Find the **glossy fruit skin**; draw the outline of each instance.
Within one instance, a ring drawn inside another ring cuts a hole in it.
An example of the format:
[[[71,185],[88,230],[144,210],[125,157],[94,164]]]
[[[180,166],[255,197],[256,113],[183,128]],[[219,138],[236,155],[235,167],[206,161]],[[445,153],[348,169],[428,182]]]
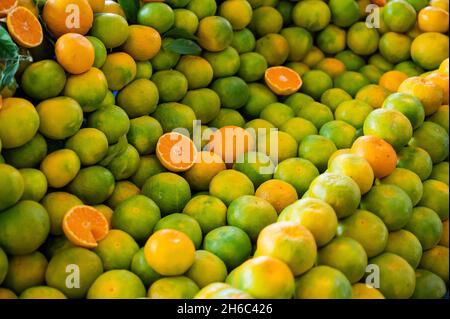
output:
[[[170,276],[176,276],[185,273],[193,264],[195,257],[195,246],[189,237],[180,231],[169,229],[164,229],[155,232],[148,240],[144,248],[145,258],[150,267],[151,267],[161,275]],[[176,259],[172,257],[176,255]]]
[[[446,247],[438,245],[424,253],[419,267],[420,268],[428,270],[434,273],[440,277],[447,285],[449,281],[449,275],[448,264],[441,262],[447,259],[449,255],[449,249]]]
[[[23,177],[17,169],[12,166],[5,164],[0,164],[0,175],[2,179],[1,187],[1,193],[2,199],[0,203],[0,209],[3,210],[8,208],[14,205],[20,200],[23,195],[25,188],[25,182]]]
[[[316,178],[312,183],[308,192],[308,197],[322,199],[333,207],[339,219],[341,218],[347,217],[355,213],[359,205],[361,199],[361,195],[359,187],[357,183],[353,181],[350,177],[333,173],[325,173]]]
[[[413,269],[403,258],[391,253],[384,253],[370,260],[369,262],[376,265],[380,268],[380,290],[386,298],[399,299],[406,299],[411,297],[414,292],[415,282],[415,274]],[[392,267],[394,267],[394,271]]]
[[[319,247],[323,246],[333,239],[337,232],[338,221],[335,213],[332,207],[325,202],[321,200],[310,198],[304,198],[289,206],[284,209],[279,216],[278,221],[287,221],[296,222],[307,228],[313,235],[316,243]]]
[[[328,266],[317,266],[304,275],[300,277],[296,280],[296,284],[295,299],[347,299],[351,298],[352,292],[351,284],[342,272]]]
[[[52,60],[41,60],[41,61],[30,64],[25,70],[22,76],[21,83],[23,88],[27,95],[36,99],[41,100],[58,96],[64,88],[66,81],[66,75],[63,68],[59,64]]]
[[[160,209],[152,200],[142,195],[135,195],[125,200],[118,205],[115,210],[115,214],[113,214],[112,223],[113,227],[119,229],[123,230],[132,235],[135,240],[141,242],[150,236],[157,222],[161,217]]]
[[[227,205],[231,204],[232,201],[244,195],[253,195],[255,191],[254,185],[248,177],[244,174],[240,172],[233,170],[225,170],[216,175],[211,181],[209,191],[210,189],[210,194],[220,199]],[[240,187],[231,187],[230,183],[239,183],[233,185],[240,185]]]
[[[99,276],[89,289],[87,296],[87,299],[132,299],[145,297],[146,291],[144,286],[138,276],[127,270],[110,270]],[[111,285],[116,286],[118,289],[110,289]]]
[[[4,235],[0,240],[3,249],[10,254],[28,254],[36,250],[45,240],[48,235],[50,228],[50,222],[46,211],[39,203],[24,200],[17,203],[17,204],[2,212],[0,216],[0,229]]]
[[[362,195],[366,194],[372,188],[374,180],[374,174],[372,169],[368,161],[361,157],[354,154],[341,154],[343,155],[338,155],[329,161],[329,171],[339,173],[351,177],[358,185],[360,189]]]
[[[213,254],[207,251],[203,250],[197,250],[196,253],[195,259],[193,264],[186,274],[186,276],[193,280],[197,284],[200,289],[211,284],[215,282],[221,282],[225,281],[227,275],[227,271],[226,266],[220,258]]]
[[[407,2],[402,0],[396,0],[394,1],[389,1],[388,4],[384,7],[383,14],[383,18],[385,22],[390,29],[395,32],[406,32],[410,30],[414,25],[416,17],[416,12],[413,6]]]
[[[413,138],[410,144],[414,146],[420,147],[428,152],[434,164],[436,164],[442,161],[447,157],[449,153],[448,146],[450,142],[449,141],[448,135],[444,128],[432,122],[426,121],[419,129],[414,132]]]
[[[69,33],[60,37],[56,43],[55,53],[59,64],[63,66],[69,73],[76,74],[80,74],[86,72],[94,65],[95,55],[94,47],[88,39],[78,34],[73,34]],[[71,55],[68,53],[71,52]]]
[[[422,246],[420,242],[414,234],[404,229],[398,231],[390,233],[385,252],[389,252],[397,255],[405,259],[415,270],[419,264],[422,257]]]
[[[187,203],[191,197],[191,193],[189,185],[185,179],[173,173],[168,173],[164,172],[151,177],[147,180],[142,189],[143,194],[152,199],[159,207],[163,216],[180,211]],[[174,194],[172,187],[176,187],[177,191]]]
[[[412,214],[412,203],[410,198],[403,190],[396,186],[387,184],[373,187],[369,193],[365,197],[362,201],[361,207],[370,211],[378,215],[383,220],[390,231],[401,229],[407,224]]]
[[[369,258],[378,255],[385,250],[387,244],[389,232],[386,226],[380,218],[371,212],[363,210],[358,210],[355,214],[341,221],[338,226],[337,232],[338,236],[350,237],[358,241],[364,248]]]
[[[244,231],[234,226],[222,226],[211,231],[205,236],[204,243],[204,249],[216,255],[223,260],[226,265],[228,270],[230,271],[238,266],[250,256],[252,247],[250,239]]]
[[[389,96],[384,102],[382,108],[394,109],[400,112],[406,116],[410,121],[414,129],[416,129],[421,126],[425,118],[425,114],[422,103],[417,98],[412,95],[401,93],[396,93]]]
[[[263,199],[255,196],[244,196],[237,199],[230,204],[227,215],[227,221],[228,225],[235,226],[247,232],[250,238],[255,241],[263,228],[275,222],[277,218],[277,213],[270,203]]]
[[[90,34],[98,38],[104,43],[106,48],[109,49],[118,47],[125,43],[129,35],[129,30],[127,21],[123,17],[116,14],[106,13],[100,13],[95,16]],[[110,29],[112,25],[116,31],[111,34]]]
[[[32,140],[39,127],[39,116],[34,107],[31,103],[24,99],[11,97],[3,100],[3,104],[0,110],[0,137],[2,140],[2,147],[6,149],[15,148],[22,146]],[[22,123],[27,123],[27,125],[22,127],[20,131],[14,129]]]
[[[8,272],[1,286],[8,288],[18,295],[28,288],[39,285],[44,284],[45,280],[45,274],[48,264],[46,257],[41,253],[37,251],[29,254],[9,257]]]
[[[413,205],[414,206],[418,204],[423,195],[423,186],[421,181],[418,175],[411,171],[406,169],[401,168],[397,168],[392,174],[385,178],[379,181],[382,183],[388,184],[392,184],[397,186],[407,193],[411,200]]]
[[[159,279],[152,284],[149,289],[147,294],[148,298],[155,299],[192,299],[196,295],[199,290],[199,288],[194,281],[189,278],[185,276],[176,276],[174,277],[168,277]]]
[[[364,136],[357,139],[352,146],[352,152],[364,158],[369,162],[372,167],[375,177],[380,178],[390,175],[394,171],[397,164],[397,155],[395,151],[391,145],[382,139],[374,136]]]
[[[71,248],[60,253],[50,260],[46,273],[46,280],[49,285],[50,286],[58,289],[70,298],[84,298],[90,286],[95,280],[99,276],[103,273],[103,267],[101,259],[94,253],[84,248]],[[66,270],[69,265],[75,263],[80,267],[80,272],[84,275],[79,279],[83,279],[80,283],[80,288],[76,289],[71,289],[66,286],[66,278],[67,274]]]
[[[263,298],[284,299],[291,298],[294,292],[294,278],[291,271],[284,263],[277,259],[265,256],[261,256],[249,260],[245,262],[231,273],[227,279],[228,283],[237,288],[247,292],[257,298]],[[278,271],[273,271],[274,268]]]
[[[411,54],[413,61],[419,65],[427,70],[432,70],[438,68],[443,59],[448,55],[448,45],[449,41],[448,36],[435,32],[428,32],[420,35],[413,41],[411,49]],[[433,43],[434,50],[431,53],[429,45]]]
[[[363,247],[354,239],[344,237],[340,237],[332,241],[320,250],[318,254],[318,263],[321,265],[327,265],[339,270],[345,274],[348,280],[352,283],[358,282],[365,274],[367,265],[367,256]]]
[[[317,253],[316,243],[312,234],[306,227],[299,225],[294,222],[289,222],[281,221],[268,226],[261,232],[257,242],[256,256],[269,256],[280,259],[288,265],[294,275],[298,276],[309,270],[313,265],[316,259]]]
[[[446,289],[444,281],[438,276],[431,272],[427,270],[421,269],[416,269],[416,287],[413,296],[410,298],[417,299],[439,299],[443,297],[446,293]]]
[[[221,17],[207,17],[201,20],[197,31],[197,35],[199,38],[199,44],[204,48],[209,51],[214,52],[222,51],[231,43],[233,36],[233,32],[231,24],[225,19]]]
[[[51,1],[46,1],[42,15],[50,31],[57,37],[58,37],[69,32],[75,32],[83,35],[87,33],[92,26],[93,22],[93,12],[87,0],[63,0],[65,1],[49,0]],[[66,20],[71,11],[66,10],[69,5],[77,5],[79,10],[81,19],[78,26],[66,25]]]

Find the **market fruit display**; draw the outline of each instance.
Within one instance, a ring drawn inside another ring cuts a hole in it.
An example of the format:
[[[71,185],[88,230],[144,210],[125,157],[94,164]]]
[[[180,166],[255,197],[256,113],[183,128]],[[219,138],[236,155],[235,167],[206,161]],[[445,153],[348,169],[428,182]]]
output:
[[[253,299],[440,299],[448,292],[449,276],[448,220],[449,216],[449,0],[429,1],[396,0],[386,1],[348,0],[142,0],[1,0],[0,5],[0,298],[45,299]]]

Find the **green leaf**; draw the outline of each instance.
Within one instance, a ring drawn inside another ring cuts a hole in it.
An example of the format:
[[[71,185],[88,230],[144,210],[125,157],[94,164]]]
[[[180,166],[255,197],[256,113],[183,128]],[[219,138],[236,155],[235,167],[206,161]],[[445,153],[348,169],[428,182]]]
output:
[[[176,39],[164,45],[164,49],[183,55],[200,55],[202,51],[202,50],[194,41],[186,39]]]
[[[0,26],[0,61],[4,66],[0,70],[0,88],[4,86],[9,85],[13,83],[15,74],[19,66],[20,59],[18,46],[14,43],[6,29]]]
[[[138,0],[118,0],[118,2],[121,6],[124,11],[128,21],[132,23],[136,23],[137,21],[137,17],[140,5]],[[114,32],[114,29],[110,31]]]
[[[0,24],[0,59],[5,59],[18,55],[19,50],[17,46],[13,41],[6,29],[2,26]]]
[[[184,29],[178,28],[172,28],[172,29],[168,31],[164,34],[164,38],[169,38],[180,39],[186,39],[196,41],[199,39],[194,35],[190,33]]]

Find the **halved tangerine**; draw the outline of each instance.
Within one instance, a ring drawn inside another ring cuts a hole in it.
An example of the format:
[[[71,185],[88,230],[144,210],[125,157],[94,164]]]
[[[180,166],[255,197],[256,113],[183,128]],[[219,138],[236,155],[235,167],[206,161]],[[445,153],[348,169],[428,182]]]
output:
[[[175,172],[183,172],[189,170],[194,165],[197,158],[197,150],[192,140],[188,137],[182,134],[174,132],[170,132],[165,134],[159,138],[156,148],[156,155],[163,166],[170,171]]]
[[[290,95],[298,91],[302,85],[302,80],[299,74],[290,68],[282,66],[275,66],[267,69],[265,73],[265,81],[271,90],[278,95],[284,95],[282,96]]]
[[[1,0],[0,3],[0,18],[7,16],[8,13],[17,6],[18,2],[18,0]]]
[[[43,39],[43,30],[41,25],[39,21],[33,13],[28,9],[24,7],[19,6],[10,11],[7,16],[7,27],[10,34],[14,41],[20,46],[26,48],[32,48],[38,46],[42,43]]]
[[[97,247],[97,242],[105,238],[109,231],[109,223],[105,216],[98,210],[90,206],[80,205],[74,207],[65,214],[63,221],[63,230],[67,238],[75,245],[87,248],[93,248]]]

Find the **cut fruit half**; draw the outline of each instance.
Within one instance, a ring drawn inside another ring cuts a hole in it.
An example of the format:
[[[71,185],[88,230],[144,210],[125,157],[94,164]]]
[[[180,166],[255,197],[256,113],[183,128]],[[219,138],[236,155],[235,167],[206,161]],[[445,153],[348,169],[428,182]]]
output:
[[[70,211],[65,214],[63,221],[63,230],[67,238],[75,245],[87,248],[93,248],[97,247],[97,242],[105,238],[109,231],[109,223],[105,216],[98,210],[90,206],[81,205],[73,207]]]
[[[298,91],[302,85],[302,80],[299,74],[293,70],[287,67],[281,66],[273,67],[267,69],[265,73],[265,81],[271,90],[278,95],[290,95]]]
[[[24,7],[19,6],[10,11],[7,16],[7,27],[10,34],[14,41],[20,46],[26,48],[32,48],[38,46],[42,43],[43,39],[43,30],[41,25],[39,21],[33,13],[28,9]]]
[[[175,172],[183,172],[189,170],[194,165],[197,158],[197,150],[192,140],[184,135],[175,132],[171,132],[165,134],[159,138],[156,149],[157,156],[163,166],[170,171]]]
[[[0,18],[6,17],[8,13],[17,6],[18,2],[18,0],[1,0],[0,3]]]

